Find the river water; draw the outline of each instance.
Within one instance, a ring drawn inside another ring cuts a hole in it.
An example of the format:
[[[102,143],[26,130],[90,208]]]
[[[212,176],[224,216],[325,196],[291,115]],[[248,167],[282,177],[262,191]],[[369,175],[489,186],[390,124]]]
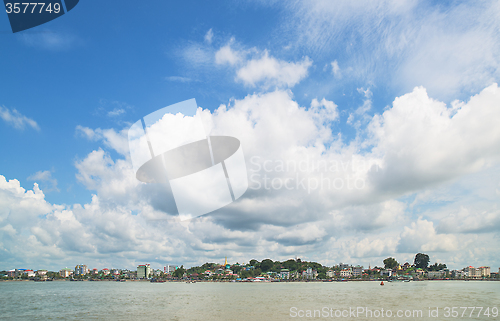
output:
[[[391,282],[382,286],[377,282],[321,282],[299,283],[182,283],[118,282],[77,282],[56,281],[52,282],[0,282],[0,320],[278,320],[311,319],[326,320],[331,319],[348,320],[499,320],[500,296],[500,282],[470,281],[443,281]]]

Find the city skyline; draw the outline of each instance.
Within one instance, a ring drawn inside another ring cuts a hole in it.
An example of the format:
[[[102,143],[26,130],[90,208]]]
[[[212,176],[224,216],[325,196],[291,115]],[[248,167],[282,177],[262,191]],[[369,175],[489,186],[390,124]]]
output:
[[[350,261],[365,266],[392,256],[401,262],[412,262],[415,252],[428,253],[431,262],[446,262],[451,269],[486,265],[500,267],[499,233],[500,229],[500,87],[500,6],[494,1],[455,4],[426,1],[337,2],[321,1],[264,2],[251,0],[235,4],[222,1],[212,3],[196,2],[98,3],[80,2],[70,13],[27,31],[11,34],[7,15],[0,15],[0,36],[2,42],[0,112],[0,270],[39,266],[50,270],[83,262],[91,266],[133,268],[142,263],[194,266],[227,256],[235,262],[250,258],[284,260],[295,257],[328,265]],[[129,149],[128,130],[140,119],[164,107],[195,98],[208,136],[231,136],[240,141],[248,175],[248,190],[231,204],[191,220],[180,220],[169,186],[147,185],[135,177]]]

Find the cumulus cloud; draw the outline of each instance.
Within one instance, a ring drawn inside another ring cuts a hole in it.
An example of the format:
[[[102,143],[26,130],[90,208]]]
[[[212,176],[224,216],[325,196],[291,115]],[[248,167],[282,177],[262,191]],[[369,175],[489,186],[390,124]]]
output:
[[[455,220],[436,215],[414,217],[411,192],[428,189],[468,173],[476,173],[498,162],[500,134],[494,125],[497,116],[500,91],[495,84],[464,102],[456,102],[449,106],[430,98],[422,87],[398,98],[383,114],[374,116],[367,130],[370,135],[363,141],[344,143],[335,126],[338,115],[337,104],[326,99],[313,99],[309,107],[301,106],[288,89],[249,95],[242,99],[235,99],[215,110],[210,121],[211,135],[227,135],[237,137],[241,142],[245,157],[251,186],[242,198],[226,207],[204,216],[182,223],[177,219],[175,203],[167,185],[143,184],[137,180],[128,156],[127,127],[121,130],[77,127],[78,134],[118,152],[117,158],[109,150],[97,149],[75,162],[78,181],[95,195],[89,203],[66,206],[48,204],[37,185],[30,191],[25,191],[17,181],[0,181],[0,227],[5,247],[21,241],[55,258],[64,254],[84,256],[91,262],[105,262],[110,255],[131,267],[139,260],[162,263],[169,261],[188,265],[228,255],[237,260],[268,257],[286,259],[299,254],[331,264],[348,259],[367,262],[380,260],[396,251],[406,260],[417,252],[443,253],[461,265],[472,256],[455,257],[458,250],[474,249],[474,238],[481,239],[481,234],[496,232],[485,226],[498,223],[497,211],[473,214],[455,214]],[[13,247],[25,254],[29,250]]]
[[[244,57],[243,53],[240,52],[232,49],[230,43],[220,48],[215,54],[215,63],[221,65],[228,64],[233,66],[242,61]]]
[[[5,177],[0,174],[0,226],[11,226],[7,228],[11,233],[15,230],[17,233],[21,227],[33,225],[39,215],[44,215],[50,212],[53,208],[53,206],[45,201],[45,195],[39,188],[37,183],[35,183],[32,190],[26,190],[20,186],[20,182],[14,179],[7,181]]]
[[[285,87],[292,88],[308,75],[308,70],[312,65],[312,60],[306,56],[299,61],[291,62],[278,59],[270,55],[268,50],[260,51],[256,48],[246,49],[234,49],[233,47],[237,45],[234,38],[232,38],[226,45],[221,47],[215,54],[215,63],[218,65],[228,65],[236,69],[236,75],[235,80],[242,83],[247,86],[252,87],[258,86],[263,88],[276,87],[281,88]]]
[[[101,141],[108,147],[114,150],[124,156],[129,156],[128,137],[128,128],[125,128],[118,132],[113,129],[102,129],[98,128],[94,130],[90,128],[79,125],[77,125],[76,129],[76,133],[81,136],[86,138],[92,141]]]
[[[46,183],[45,182],[49,184],[49,187],[45,189],[46,192],[55,191],[59,191],[58,187],[57,189],[57,183],[58,185],[57,179],[53,178],[52,176],[52,172],[47,170],[45,171],[39,171],[34,174],[29,176],[27,180],[42,182]]]
[[[264,51],[263,55],[259,58],[255,58],[250,60],[236,72],[236,79],[251,87],[255,87],[257,83],[262,83],[266,86],[280,86],[292,87],[294,86],[307,76],[308,69],[312,64],[312,60],[307,56],[298,62],[288,62],[279,60],[269,55],[268,51]]]
[[[437,230],[444,233],[473,233],[496,232],[500,231],[500,211],[496,209],[487,211],[472,211],[468,208],[462,207],[459,211],[452,213],[440,221]]]
[[[429,184],[445,181],[458,176],[485,168],[498,161],[500,154],[500,130],[495,121],[500,115],[498,104],[500,100],[500,89],[494,84],[473,96],[466,103],[454,102],[449,108],[445,104],[430,98],[424,88],[418,87],[410,93],[395,99],[393,106],[381,115],[375,115],[369,126],[369,130],[376,142],[373,150],[373,154],[384,155],[384,167],[382,171],[372,173],[372,178],[379,190],[413,190]]]
[[[453,251],[459,248],[458,240],[454,235],[448,234],[438,234],[435,229],[433,222],[421,219],[418,219],[417,222],[412,222],[410,227],[405,227],[403,232],[401,234],[401,238],[397,247],[398,252],[415,253],[421,252],[448,251]]]
[[[23,115],[15,109],[9,110],[11,109],[1,106],[0,107],[0,117],[7,123],[15,128],[20,130],[24,130],[26,126],[28,126],[38,131],[41,130],[36,121]]]

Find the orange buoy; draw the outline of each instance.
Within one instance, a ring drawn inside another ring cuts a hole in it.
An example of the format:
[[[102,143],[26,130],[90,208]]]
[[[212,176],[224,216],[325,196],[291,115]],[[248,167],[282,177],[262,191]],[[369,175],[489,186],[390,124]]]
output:
[[[383,280],[380,284],[382,287],[384,284]]]

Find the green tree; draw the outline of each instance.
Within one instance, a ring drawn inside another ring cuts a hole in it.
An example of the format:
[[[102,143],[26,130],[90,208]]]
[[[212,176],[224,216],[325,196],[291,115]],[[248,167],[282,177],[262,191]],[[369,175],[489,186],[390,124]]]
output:
[[[390,257],[388,258],[386,258],[383,262],[385,266],[385,268],[392,269],[396,268],[399,264],[394,258]]]
[[[182,278],[183,276],[186,271],[183,266],[182,264],[181,267],[176,269],[173,274],[173,276],[178,278]]]
[[[298,264],[295,260],[291,259],[288,260],[284,262],[283,263],[284,268],[288,269],[291,273],[291,271],[296,271],[299,265]]]
[[[260,267],[263,272],[268,272],[273,266],[273,261],[269,259],[265,259],[261,262]]]
[[[442,264],[440,263],[438,264],[437,262],[435,263],[434,264],[429,266],[428,269],[430,271],[440,271],[447,268],[446,264]]]
[[[257,260],[253,259],[249,261],[250,266],[258,267],[257,266],[257,265],[259,262]]]
[[[415,255],[414,264],[417,268],[426,269],[429,263],[429,257],[427,254],[419,253]]]

